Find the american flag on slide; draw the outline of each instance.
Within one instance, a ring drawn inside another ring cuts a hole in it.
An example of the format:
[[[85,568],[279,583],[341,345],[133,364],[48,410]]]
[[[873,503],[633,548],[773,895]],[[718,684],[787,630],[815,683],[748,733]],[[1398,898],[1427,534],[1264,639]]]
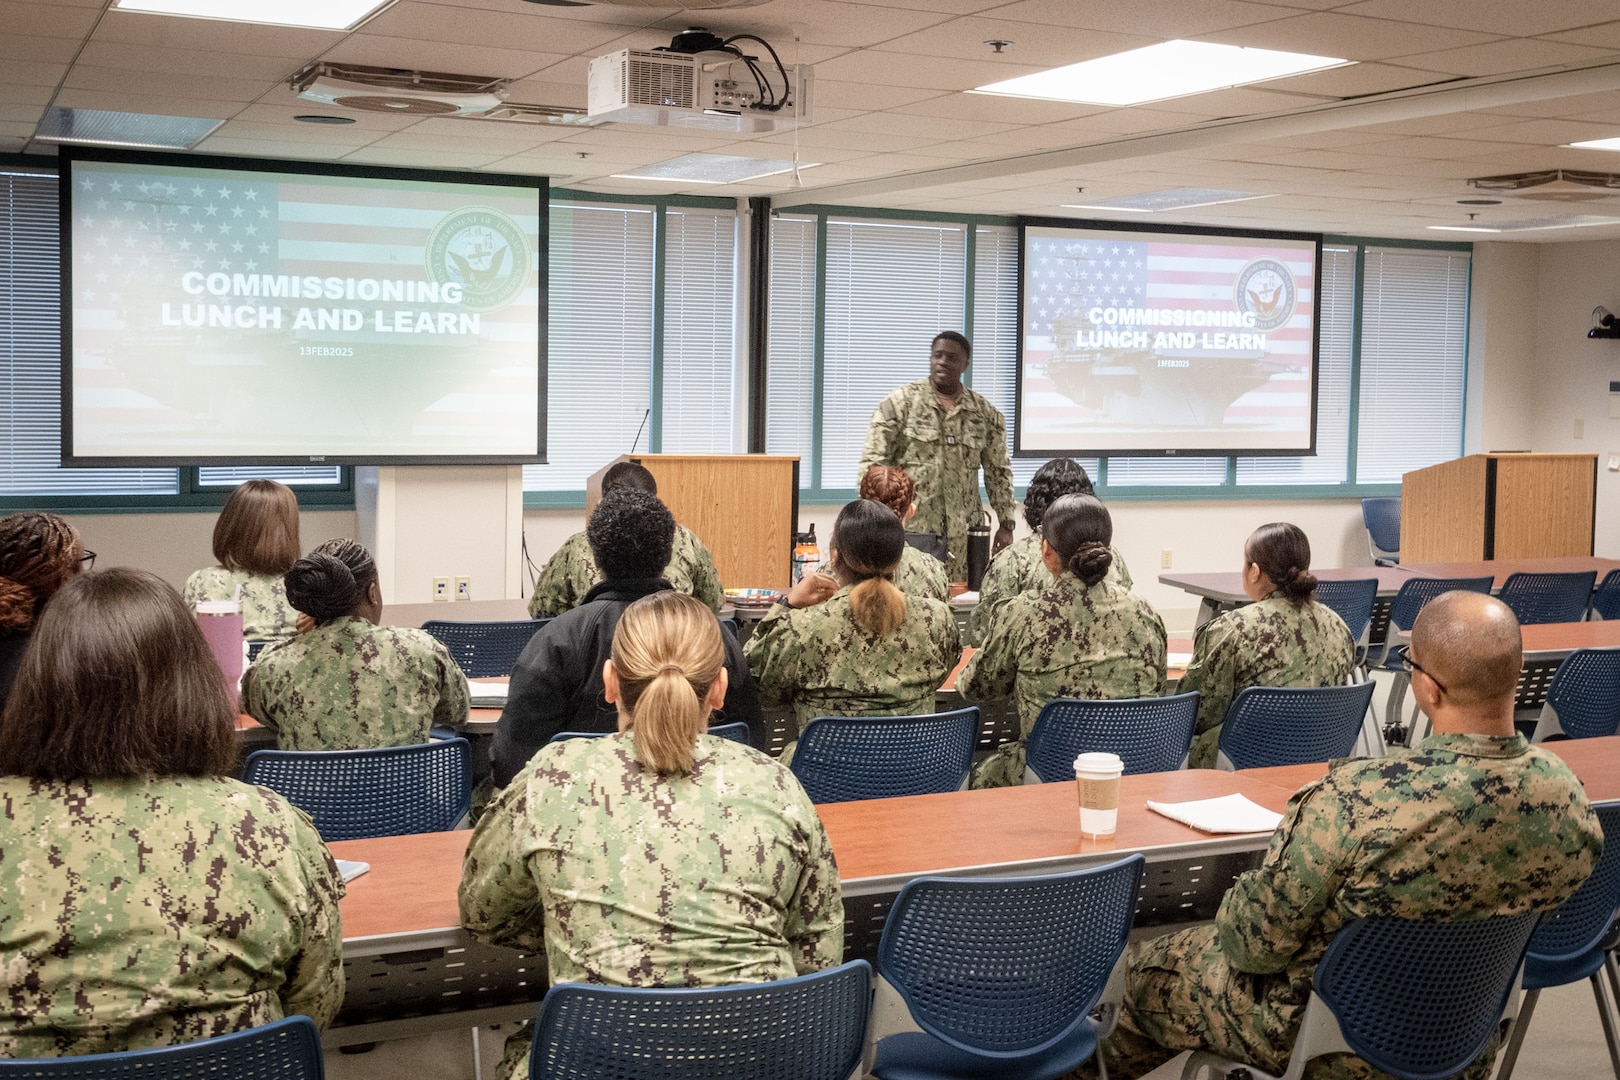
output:
[[[1031,231],[1026,262],[1025,295],[1024,404],[1028,417],[1074,417],[1076,405],[1057,393],[1044,368],[1054,352],[1054,321],[1083,320],[1092,308],[1237,310],[1234,292],[1239,273],[1256,258],[1274,258],[1288,266],[1296,285],[1296,309],[1284,325],[1266,334],[1270,359],[1291,365],[1267,384],[1241,397],[1226,409],[1226,421],[1240,422],[1309,415],[1315,281],[1314,253],[1259,241],[1230,243],[1212,239],[1209,243],[1041,236]],[[1149,331],[1180,328],[1146,327]]]

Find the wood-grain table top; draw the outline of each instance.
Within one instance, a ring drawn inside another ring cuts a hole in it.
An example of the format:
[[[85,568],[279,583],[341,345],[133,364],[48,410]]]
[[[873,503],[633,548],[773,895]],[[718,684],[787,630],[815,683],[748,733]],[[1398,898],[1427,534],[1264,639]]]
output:
[[[1249,599],[1243,587],[1242,574],[1238,571],[1192,573],[1168,573],[1159,575],[1159,583],[1221,603],[1248,603]],[[1393,596],[1411,575],[1400,568],[1385,567],[1313,568],[1312,573],[1320,580],[1336,581],[1374,579],[1378,581],[1378,596]]]
[[[1521,627],[1524,657],[1527,662],[1559,659],[1578,649],[1620,647],[1620,620],[1599,620],[1566,623],[1530,624]],[[1392,628],[1391,640],[1398,644],[1410,640],[1410,632]]]

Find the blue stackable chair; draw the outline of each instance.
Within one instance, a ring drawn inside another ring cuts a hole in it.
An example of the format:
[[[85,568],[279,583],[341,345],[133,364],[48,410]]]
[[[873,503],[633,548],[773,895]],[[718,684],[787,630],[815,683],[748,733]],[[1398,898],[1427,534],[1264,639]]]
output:
[[[1357,666],[1364,665],[1368,648],[1368,637],[1379,584],[1376,578],[1318,581],[1314,598],[1335,612],[1345,623],[1356,646]]]
[[[538,1080],[848,1080],[859,1063],[870,1009],[871,967],[865,960],[854,960],[830,969],[780,981],[705,989],[620,988],[568,982],[553,986],[542,1001],[533,1030],[529,1075]]]
[[[1238,769],[1323,762],[1351,755],[1371,701],[1374,684],[1368,681],[1344,686],[1305,688],[1248,687],[1238,692],[1225,714],[1219,739],[1219,764],[1221,768]]]
[[[423,623],[421,629],[443,643],[468,678],[482,678],[511,675],[518,658],[534,634],[551,620],[528,620],[480,622],[465,622],[434,620]]]
[[[270,788],[310,815],[324,841],[332,841],[452,830],[467,816],[470,807],[471,781],[469,744],[464,738],[389,748],[336,751],[257,751],[248,756],[243,773],[244,782]]]
[[[1494,575],[1468,578],[1415,577],[1403,583],[1392,601],[1389,619],[1389,632],[1376,662],[1382,670],[1392,674],[1393,682],[1386,703],[1384,728],[1386,732],[1392,729],[1400,718],[1402,706],[1410,679],[1409,675],[1392,655],[1393,648],[1398,645],[1397,632],[1409,632],[1422,608],[1434,598],[1449,591],[1466,591],[1489,594],[1494,583]]]
[[[1104,1006],[1102,1022],[1091,1018],[1107,989],[1122,990],[1122,982],[1111,982],[1134,919],[1145,861],[1139,854],[1103,866],[1051,876],[984,879],[922,877],[905,884],[889,911],[879,947],[878,981],[865,1071],[883,1080],[963,1080],[972,1076],[1044,1080],[1063,1075],[1090,1058],[1117,1016],[1117,995]]]
[[[1620,568],[1610,572],[1597,587],[1592,598],[1592,613],[1604,620],[1620,619]]]
[[[1530,913],[1454,922],[1429,922],[1375,916],[1351,922],[1339,931],[1316,968],[1314,986],[1286,1071],[1278,1077],[1206,1052],[1195,1053],[1182,1072],[1185,1080],[1211,1073],[1222,1076],[1243,1070],[1256,1080],[1300,1080],[1310,1060],[1328,1054],[1351,1053],[1399,1080],[1439,1080],[1453,1076],[1479,1057],[1503,1019],[1515,1011],[1518,973],[1540,914]]]
[[[318,1029],[309,1017],[296,1015],[255,1028],[193,1042],[123,1052],[42,1059],[0,1059],[0,1077],[16,1080],[114,1080],[221,1077],[231,1080],[324,1080],[324,1059]]]
[[[1573,622],[1585,620],[1591,602],[1596,578],[1596,571],[1568,573],[1513,573],[1504,582],[1497,597],[1511,608],[1521,625]]]
[[[1605,945],[1620,902],[1620,801],[1593,804],[1604,831],[1604,850],[1591,876],[1566,902],[1541,922],[1530,940],[1523,973],[1524,1000],[1502,1061],[1497,1080],[1510,1079],[1526,1032],[1542,989],[1588,979],[1592,988],[1615,1075],[1620,1080],[1620,1036],[1617,1032],[1614,1011],[1603,977],[1609,954]]]
[[[1368,534],[1370,552],[1377,566],[1394,566],[1400,563],[1400,539],[1401,497],[1381,497],[1361,499],[1364,524]]]
[[[789,766],[814,803],[828,803],[949,792],[961,789],[968,777],[981,716],[977,706],[947,712],[909,716],[867,717],[819,717],[809,721],[800,734]]]
[[[1577,649],[1561,663],[1549,684],[1545,700],[1532,737],[1532,742],[1540,742],[1553,735],[1564,735],[1571,738],[1585,738],[1620,734],[1620,647]]]
[[[1072,779],[1074,759],[1082,752],[1114,752],[1122,758],[1126,774],[1172,771],[1181,768],[1187,757],[1196,720],[1199,693],[1195,691],[1167,697],[1105,700],[1056,699],[1043,707],[1026,742],[1026,784]]]
[[[737,721],[709,727],[706,733],[713,736],[751,746],[751,736],[746,722]],[[613,733],[604,731],[590,732],[564,731],[556,734],[547,740],[547,744],[554,743],[576,738],[599,738]]]

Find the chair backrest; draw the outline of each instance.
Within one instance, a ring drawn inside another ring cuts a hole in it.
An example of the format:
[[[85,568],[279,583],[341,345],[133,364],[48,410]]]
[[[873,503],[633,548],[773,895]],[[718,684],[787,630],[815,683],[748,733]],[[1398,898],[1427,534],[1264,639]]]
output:
[[[1620,734],[1620,648],[1577,649],[1560,664],[1547,689],[1546,703],[1556,714],[1563,733],[1573,738],[1582,738]]]
[[[1096,1005],[1129,934],[1140,889],[1144,859],[1140,854],[1099,867],[1050,876],[984,879],[920,877],[904,886],[890,908],[879,945],[878,971],[900,994],[920,1029],[949,1044],[983,1053],[1038,1052],[1069,1036]]]
[[[534,634],[550,619],[482,622],[464,622],[432,620],[423,623],[421,629],[443,643],[468,678],[480,678],[506,676],[511,674],[522,651]]]
[[[1320,580],[1316,588],[1315,599],[1335,612],[1345,623],[1353,640],[1360,645],[1369,630],[1379,584],[1376,578],[1346,580]]]
[[[1620,799],[1592,804],[1605,834],[1603,852],[1591,875],[1567,901],[1541,921],[1531,938],[1528,950],[1530,961],[1556,962],[1574,959],[1592,951],[1606,938],[1620,906]]]
[[[1196,717],[1199,694],[1195,691],[1168,697],[1106,700],[1056,699],[1043,707],[1026,742],[1027,766],[1043,783],[1073,778],[1073,762],[1080,753],[1097,751],[1117,753],[1123,760],[1126,774],[1172,771],[1178,769],[1188,753]]]
[[[1315,970],[1314,991],[1335,1015],[1345,1043],[1364,1061],[1403,1080],[1434,1080],[1455,1075],[1475,1059],[1495,1032],[1517,983],[1519,970],[1539,912],[1453,922],[1428,922],[1376,916],[1351,922],[1338,932]]]
[[[310,815],[324,840],[330,841],[453,830],[469,810],[471,789],[470,750],[466,739],[455,739],[389,748],[336,751],[256,751],[248,757],[243,772],[243,781],[270,788]]]
[[[1620,568],[1607,574],[1597,588],[1592,599],[1592,610],[1604,620],[1620,619]]]
[[[296,1015],[255,1028],[198,1041],[124,1052],[39,1059],[0,1059],[0,1077],[36,1080],[124,1080],[136,1076],[154,1078],[229,1077],[233,1080],[323,1080],[324,1060],[318,1029],[309,1017]]]
[[[860,1061],[871,999],[871,967],[862,959],[821,971],[780,981],[706,989],[619,988],[579,983],[558,983],[548,991],[539,1008],[531,1045],[530,1074],[535,1080],[715,1080],[847,1080]]]
[[[750,732],[745,722],[738,721],[712,726],[707,729],[707,734],[747,745],[752,745]],[[613,733],[604,731],[588,732],[564,731],[556,734],[547,740],[547,744],[554,743],[576,738],[597,738]]]
[[[1219,739],[1220,750],[1236,769],[1323,762],[1350,755],[1371,701],[1374,684],[1369,681],[1345,686],[1302,688],[1248,687],[1238,692],[1225,714]]]
[[[819,717],[809,721],[800,734],[789,766],[815,804],[959,791],[968,776],[981,713],[976,706],[947,712],[912,716],[866,717]]]
[[[1374,559],[1399,563],[1400,542],[1401,497],[1381,497],[1361,499],[1364,525],[1368,533],[1370,550]]]
[[[1585,617],[1591,601],[1596,577],[1596,571],[1568,573],[1514,573],[1507,577],[1497,597],[1510,607],[1522,625],[1582,621]]]
[[[1403,582],[1391,604],[1390,623],[1401,630],[1410,630],[1418,614],[1427,603],[1438,596],[1451,591],[1469,591],[1489,594],[1494,583],[1493,575],[1471,578],[1415,577]]]

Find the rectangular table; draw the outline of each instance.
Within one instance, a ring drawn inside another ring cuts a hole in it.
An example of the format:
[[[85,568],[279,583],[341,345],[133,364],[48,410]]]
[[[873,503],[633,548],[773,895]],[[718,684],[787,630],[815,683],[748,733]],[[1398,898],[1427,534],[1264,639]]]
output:
[[[1438,562],[1402,564],[1399,569],[1408,573],[1432,577],[1481,577],[1489,574],[1494,577],[1493,589],[1499,589],[1511,573],[1562,573],[1596,571],[1598,583],[1610,572],[1620,568],[1620,560],[1588,556],[1569,556],[1565,557],[1504,559],[1458,562]]]
[[[1251,602],[1243,587],[1242,573],[1238,571],[1161,574],[1158,579],[1160,583],[1174,587],[1200,598],[1200,609],[1196,622],[1199,627],[1222,611]],[[1401,568],[1383,567],[1316,568],[1311,572],[1320,580],[1359,580],[1371,578],[1378,581],[1378,598],[1383,602],[1375,604],[1372,632],[1372,641],[1381,641],[1383,630],[1387,623],[1388,602],[1410,575]]]
[[[1544,702],[1552,679],[1563,660],[1577,649],[1620,647],[1620,621],[1601,620],[1596,621],[1568,623],[1534,624],[1521,627],[1524,661],[1516,694],[1515,711],[1522,712],[1539,709]],[[1410,640],[1409,632],[1395,631],[1394,641],[1398,644]]]

